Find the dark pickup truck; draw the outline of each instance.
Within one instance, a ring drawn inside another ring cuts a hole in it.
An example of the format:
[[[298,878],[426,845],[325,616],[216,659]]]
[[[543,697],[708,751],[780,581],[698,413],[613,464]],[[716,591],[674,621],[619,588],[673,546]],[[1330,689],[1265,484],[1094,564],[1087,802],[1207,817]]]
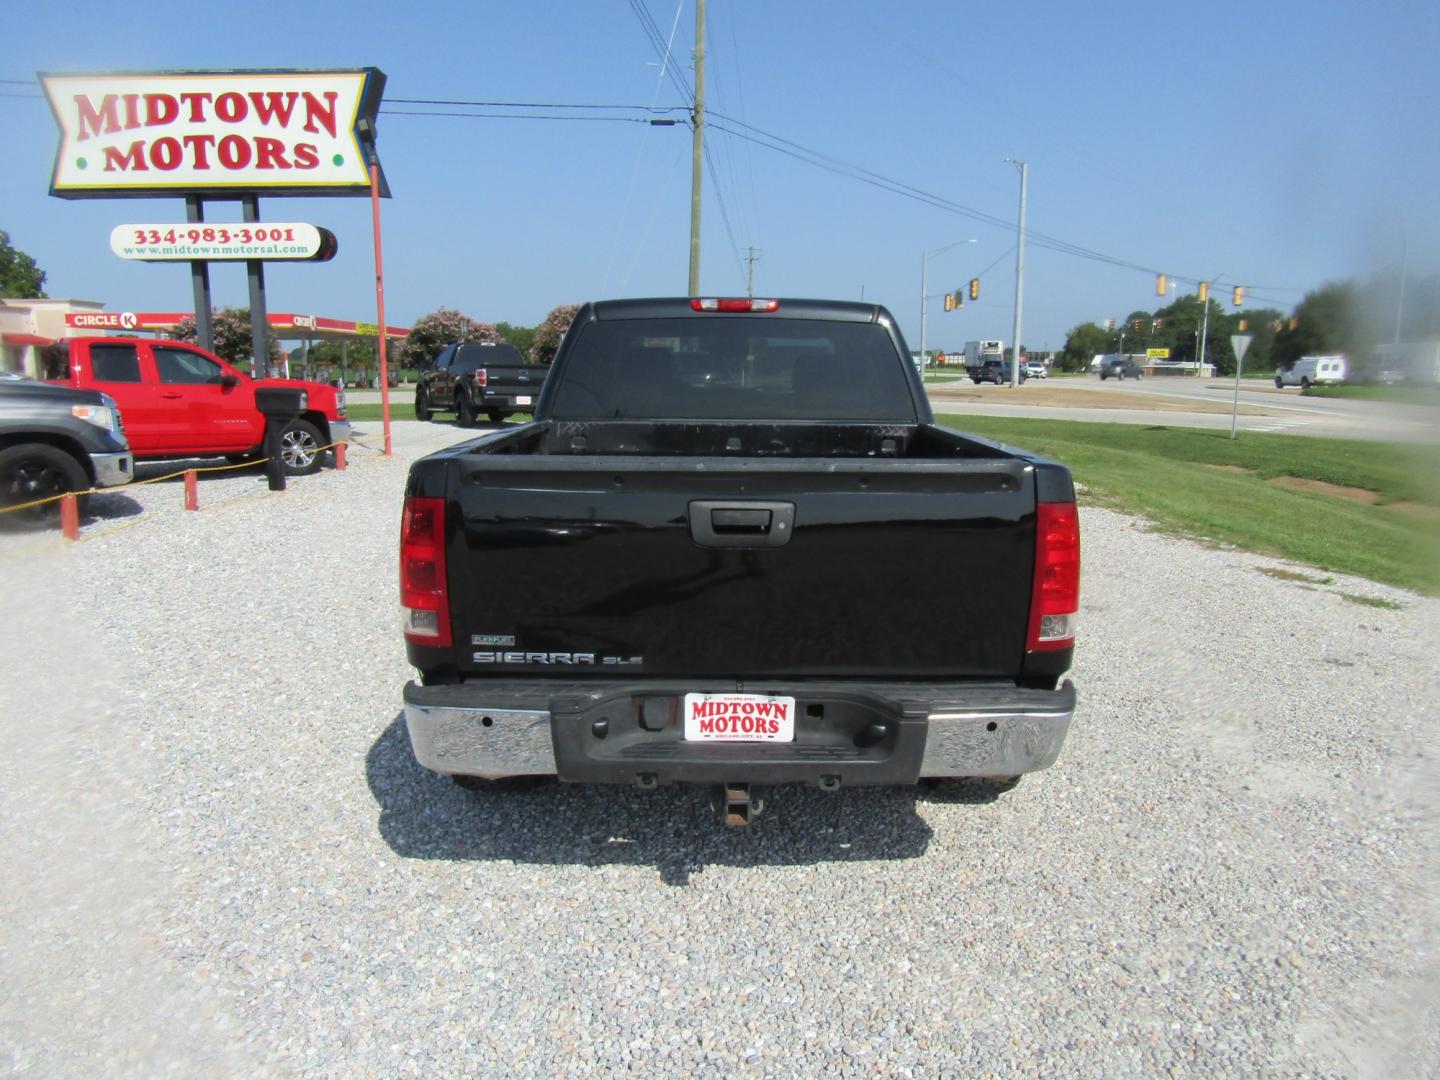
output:
[[[134,461],[115,401],[102,393],[9,378],[0,380],[0,508],[14,508],[14,515],[26,523],[54,519],[58,510],[57,501],[39,502],[63,494],[132,482]],[[8,513],[0,521],[15,520]]]
[[[430,367],[421,372],[416,391],[416,417],[426,422],[437,412],[453,410],[461,427],[473,427],[481,413],[497,424],[516,412],[531,412],[545,380],[549,367],[526,364],[517,346],[504,342],[477,341],[457,343],[445,347]]]
[[[796,300],[657,299],[598,302],[583,306],[561,345],[532,421],[429,455],[411,466],[401,532],[401,594],[408,658],[421,676],[403,691],[408,730],[419,763],[467,784],[528,774],[650,788],[676,782],[713,784],[723,817],[737,825],[757,811],[764,786],[802,782],[826,789],[959,777],[1001,788],[1056,761],[1076,704],[1070,669],[1079,591],[1079,535],[1074,488],[1064,465],[937,425],[892,316],[873,304]]]

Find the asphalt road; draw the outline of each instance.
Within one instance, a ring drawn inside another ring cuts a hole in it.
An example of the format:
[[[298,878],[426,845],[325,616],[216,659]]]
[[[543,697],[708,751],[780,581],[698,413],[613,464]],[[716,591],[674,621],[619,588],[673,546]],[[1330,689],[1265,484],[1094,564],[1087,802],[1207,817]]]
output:
[[[1081,378],[1031,381],[1016,390],[960,380],[952,384],[932,382],[926,385],[935,411],[1151,425],[1185,426],[1229,429],[1235,384],[1224,380],[1152,379],[1118,381]],[[1307,397],[1292,389],[1278,390],[1269,384],[1251,385],[1241,381],[1237,430],[1431,444],[1440,444],[1440,408],[1351,399]]]

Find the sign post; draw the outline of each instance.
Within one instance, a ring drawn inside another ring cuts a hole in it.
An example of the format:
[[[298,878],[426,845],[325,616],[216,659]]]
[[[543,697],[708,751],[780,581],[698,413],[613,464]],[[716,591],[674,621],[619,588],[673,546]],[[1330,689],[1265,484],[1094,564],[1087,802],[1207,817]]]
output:
[[[1238,409],[1238,396],[1243,360],[1253,339],[1252,335],[1232,335],[1230,339],[1237,361],[1232,409],[1232,425],[1231,436],[1232,440],[1236,438],[1236,433]]]

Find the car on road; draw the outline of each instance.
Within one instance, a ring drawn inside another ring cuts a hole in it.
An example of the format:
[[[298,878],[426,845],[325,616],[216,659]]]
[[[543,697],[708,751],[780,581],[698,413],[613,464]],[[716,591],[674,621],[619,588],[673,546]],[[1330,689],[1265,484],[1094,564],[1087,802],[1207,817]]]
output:
[[[1048,370],[1045,364],[1039,361],[1028,361],[1025,366],[1025,371],[1028,377],[1033,378],[1045,379],[1048,378]]]
[[[1308,390],[1311,385],[1339,385],[1346,380],[1348,373],[1346,358],[1342,355],[1328,356],[1308,356],[1300,358],[1290,368],[1278,370],[1275,377],[1275,387],[1282,388],[1289,386],[1299,386],[1302,390]]]
[[[990,358],[983,361],[978,367],[970,368],[969,373],[973,383],[991,382],[997,385],[1009,385],[1012,380],[1012,367],[1010,361],[1004,361],[997,358]],[[1029,376],[1026,367],[1022,365],[1019,374],[1019,382],[1023,384]]]
[[[1100,367],[1099,374],[1101,380],[1113,377],[1123,380],[1127,377],[1137,379],[1143,378],[1144,372],[1142,367],[1134,360],[1128,357],[1114,357],[1106,360]]]

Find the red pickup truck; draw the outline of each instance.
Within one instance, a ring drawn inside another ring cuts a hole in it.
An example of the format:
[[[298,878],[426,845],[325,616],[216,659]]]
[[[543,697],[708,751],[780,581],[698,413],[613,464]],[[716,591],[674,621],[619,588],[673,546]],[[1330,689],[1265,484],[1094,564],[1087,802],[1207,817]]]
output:
[[[350,439],[343,392],[321,383],[278,379],[253,380],[214,355],[185,343],[160,339],[98,337],[68,339],[65,372],[55,383],[107,393],[118,404],[124,428],[136,460],[222,455],[237,461],[260,452],[267,423],[255,404],[256,386],[286,387],[306,391],[307,409],[286,427],[280,438],[285,469],[291,476],[319,471],[327,445]]]

